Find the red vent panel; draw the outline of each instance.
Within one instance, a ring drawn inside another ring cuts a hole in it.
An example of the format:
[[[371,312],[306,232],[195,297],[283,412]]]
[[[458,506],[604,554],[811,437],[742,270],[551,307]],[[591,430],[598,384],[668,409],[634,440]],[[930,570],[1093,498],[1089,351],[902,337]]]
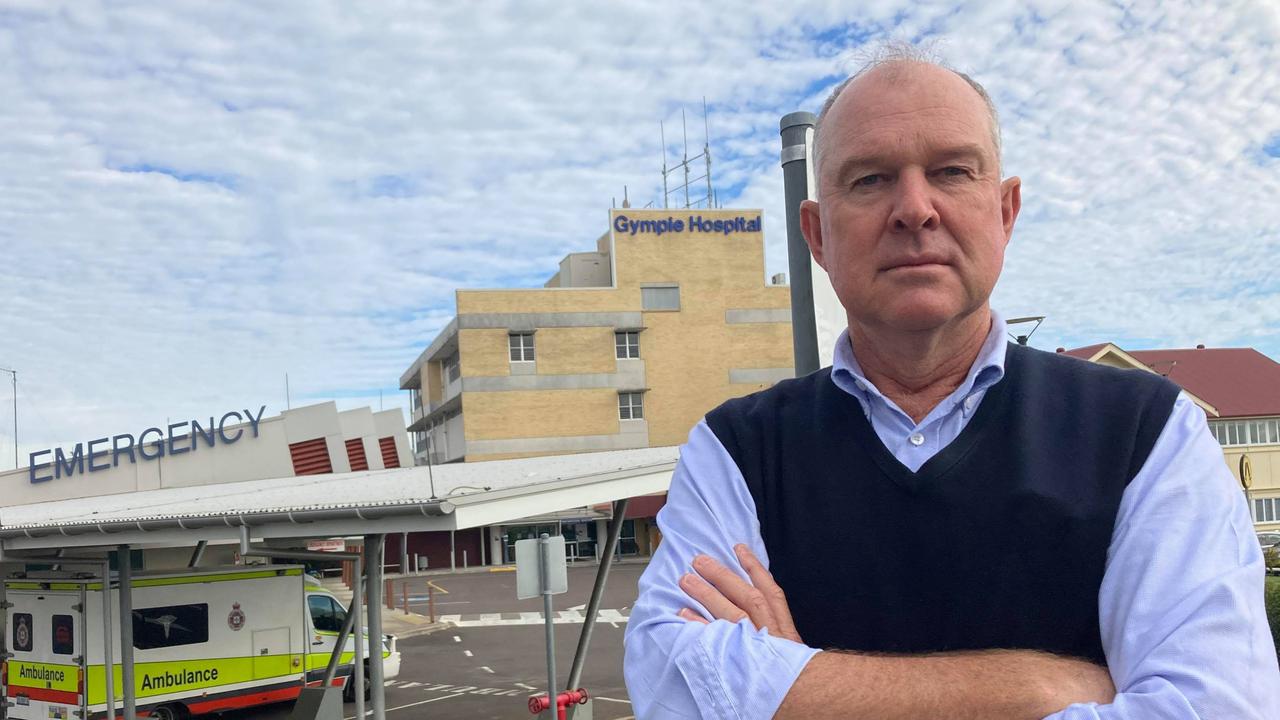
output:
[[[350,467],[352,471],[362,471],[370,469],[362,438],[345,440],[346,449],[349,461]]]
[[[291,444],[289,448],[294,469],[296,475],[307,475],[332,473],[333,469],[325,437]]]
[[[402,467],[400,465],[394,437],[385,437],[379,439],[379,444],[383,461],[384,467],[389,469]]]

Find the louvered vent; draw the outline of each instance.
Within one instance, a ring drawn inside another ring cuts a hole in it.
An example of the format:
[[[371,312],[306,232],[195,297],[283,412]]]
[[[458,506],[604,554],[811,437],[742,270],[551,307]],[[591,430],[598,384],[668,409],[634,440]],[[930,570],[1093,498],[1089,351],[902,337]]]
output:
[[[346,449],[350,465],[351,471],[363,471],[369,469],[368,461],[362,439],[361,438],[345,440]]]
[[[379,440],[379,444],[384,466],[386,468],[399,468],[400,465],[394,437],[384,437]]]
[[[307,475],[332,473],[333,469],[325,437],[294,443],[289,445],[295,475]]]

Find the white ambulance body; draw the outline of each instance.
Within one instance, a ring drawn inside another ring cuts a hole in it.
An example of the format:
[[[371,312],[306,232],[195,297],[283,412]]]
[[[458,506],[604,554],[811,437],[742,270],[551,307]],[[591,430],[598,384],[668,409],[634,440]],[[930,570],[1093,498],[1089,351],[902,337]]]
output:
[[[300,566],[242,566],[136,574],[132,582],[134,677],[137,709],[155,718],[167,720],[296,699],[303,685],[320,683],[346,612],[335,596],[307,579]],[[106,718],[106,700],[101,577],[52,571],[6,580],[9,659],[4,666],[9,719],[25,720]],[[113,580],[111,589],[114,693],[117,714],[122,712],[118,584]],[[393,637],[383,638],[384,671],[388,679],[398,675],[400,659]],[[351,676],[355,645],[350,637],[341,659],[336,684]]]

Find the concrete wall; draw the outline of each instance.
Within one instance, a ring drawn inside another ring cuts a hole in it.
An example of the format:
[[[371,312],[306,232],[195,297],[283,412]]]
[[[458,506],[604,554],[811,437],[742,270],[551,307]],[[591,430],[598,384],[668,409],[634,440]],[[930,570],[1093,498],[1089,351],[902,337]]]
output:
[[[349,472],[350,466],[344,440],[361,436],[372,469],[382,468],[378,437],[394,436],[402,467],[412,467],[413,459],[402,411],[396,410],[374,413],[367,408],[339,413],[334,402],[329,402],[289,410],[276,417],[261,417],[256,438],[249,423],[227,424],[222,431],[229,437],[240,431],[239,439],[229,444],[217,436],[212,447],[198,434],[194,450],[165,455],[157,459],[132,462],[122,453],[116,466],[92,472],[79,472],[38,483],[31,483],[28,468],[0,473],[0,507],[164,488],[192,486],[293,476],[289,444],[324,437],[334,472]],[[176,440],[175,448],[190,448],[190,441]],[[110,464],[111,457],[99,458],[98,464]],[[197,418],[202,426],[209,420]]]

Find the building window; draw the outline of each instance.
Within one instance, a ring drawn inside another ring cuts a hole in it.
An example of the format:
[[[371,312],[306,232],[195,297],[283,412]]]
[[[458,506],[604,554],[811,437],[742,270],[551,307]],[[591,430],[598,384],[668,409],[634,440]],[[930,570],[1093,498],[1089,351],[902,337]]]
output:
[[[531,332],[509,333],[509,349],[511,362],[533,362],[535,359],[534,342],[534,334]]]
[[[640,357],[639,350],[639,331],[615,331],[615,347],[617,359],[636,359]]]
[[[135,648],[143,650],[204,643],[208,641],[208,604],[202,603],[137,609],[133,610],[133,644]]]
[[[1210,430],[1220,444],[1225,447],[1273,444],[1280,444],[1280,418],[1252,420],[1216,420],[1210,422]]]
[[[649,311],[678,311],[680,306],[679,286],[641,287],[642,310]]]
[[[346,619],[346,611],[330,597],[323,595],[309,595],[308,602],[313,628],[317,631],[340,633]]]
[[[643,392],[621,392],[619,395],[619,418],[622,420],[636,420],[643,419],[644,415],[643,410]]]
[[[457,352],[445,358],[442,362],[442,371],[445,377],[446,383],[456,382],[459,378],[460,374],[459,365],[459,356]]]
[[[1254,522],[1274,522],[1278,519],[1276,513],[1277,507],[1276,498],[1263,498],[1254,500]]]

